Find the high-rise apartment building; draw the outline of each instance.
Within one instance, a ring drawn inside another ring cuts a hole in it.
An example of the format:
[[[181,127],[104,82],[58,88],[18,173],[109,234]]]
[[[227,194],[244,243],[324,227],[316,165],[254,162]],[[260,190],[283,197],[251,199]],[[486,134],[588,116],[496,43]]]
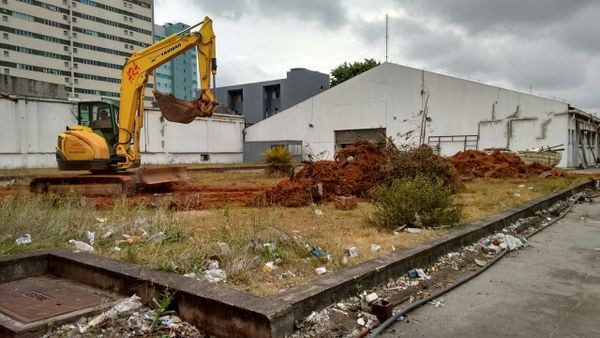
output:
[[[118,99],[120,86],[121,70],[127,58],[134,52],[142,49],[153,43],[153,0],[94,0],[0,0],[0,73],[65,85],[70,97],[89,98],[111,97]],[[145,94],[148,104],[152,99],[151,90],[154,80],[150,77]]]
[[[160,92],[173,94],[176,97],[181,99],[190,100],[196,98],[196,90],[198,87],[198,77],[197,52],[194,47],[176,58],[158,68],[155,72],[155,86]],[[191,26],[181,23],[168,23],[164,25],[155,25],[155,41],[161,40],[168,36],[183,31]]]

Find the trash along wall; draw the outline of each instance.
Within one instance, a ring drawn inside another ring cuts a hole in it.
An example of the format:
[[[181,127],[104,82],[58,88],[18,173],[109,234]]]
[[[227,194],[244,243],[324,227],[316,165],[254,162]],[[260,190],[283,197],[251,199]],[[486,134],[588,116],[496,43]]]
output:
[[[141,133],[140,146],[142,153],[142,163],[147,164],[200,163],[235,163],[243,161],[243,152],[242,131],[245,125],[242,116],[216,115],[210,118],[197,119],[189,124],[178,124],[165,121],[158,110],[146,110],[144,124]],[[58,135],[67,126],[76,124],[76,105],[71,101],[11,96],[0,97],[0,111],[2,118],[0,125],[0,169],[33,168],[49,168],[56,167],[55,150]]]
[[[597,157],[598,149],[597,138],[593,138],[591,147],[586,145],[579,148],[571,144],[578,141],[569,139],[573,136],[572,108],[565,102],[449,76],[389,63],[383,64],[277,114],[246,129],[246,142],[295,139],[303,141],[303,155],[305,159],[312,158],[332,159],[336,151],[346,146],[336,141],[336,131],[359,132],[365,129],[381,129],[398,144],[417,144],[422,141],[432,146],[439,146],[443,155],[452,155],[462,150],[496,148],[519,151],[562,144],[564,149],[559,167],[574,167],[579,165],[579,157],[572,153],[579,149],[590,152],[586,158]],[[589,133],[598,132],[592,128]]]

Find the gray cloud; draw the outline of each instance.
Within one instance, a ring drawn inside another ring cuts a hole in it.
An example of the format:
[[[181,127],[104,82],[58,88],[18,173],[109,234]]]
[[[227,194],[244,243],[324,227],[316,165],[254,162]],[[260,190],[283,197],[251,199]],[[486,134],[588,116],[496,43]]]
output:
[[[206,0],[197,1],[185,0],[188,5],[200,8],[207,15],[224,18],[232,20],[237,20],[243,17],[260,17],[261,19],[273,21],[274,29],[281,29],[284,24],[281,19],[295,19],[302,22],[311,22],[319,24],[330,29],[334,29],[344,25],[347,21],[347,10],[342,4],[341,0],[330,0],[326,1],[314,0],[305,0],[301,1],[291,0],[280,0],[276,1],[268,0],[228,0],[225,6],[222,1]]]

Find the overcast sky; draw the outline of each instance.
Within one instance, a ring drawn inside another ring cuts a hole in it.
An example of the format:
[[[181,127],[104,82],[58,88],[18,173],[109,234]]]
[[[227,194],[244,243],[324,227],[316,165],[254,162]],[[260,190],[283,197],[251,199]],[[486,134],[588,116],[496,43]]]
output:
[[[593,112],[600,112],[600,1],[592,0],[365,0],[156,0],[155,17],[156,23],[175,22],[194,24],[209,16],[213,19],[217,43],[217,55],[219,63],[217,85],[224,85],[284,78],[287,70],[294,67],[302,67],[327,73],[341,63],[373,58],[379,61],[385,61],[385,13],[389,14],[389,62],[431,70],[534,93],[564,99],[574,105]]]

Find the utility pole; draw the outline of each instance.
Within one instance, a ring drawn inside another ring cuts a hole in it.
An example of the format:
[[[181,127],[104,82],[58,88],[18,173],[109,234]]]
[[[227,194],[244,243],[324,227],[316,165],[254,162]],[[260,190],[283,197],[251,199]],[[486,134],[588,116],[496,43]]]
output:
[[[385,44],[385,61],[388,62],[388,43],[389,33],[388,35],[389,19],[388,14],[386,14],[386,21]]]

